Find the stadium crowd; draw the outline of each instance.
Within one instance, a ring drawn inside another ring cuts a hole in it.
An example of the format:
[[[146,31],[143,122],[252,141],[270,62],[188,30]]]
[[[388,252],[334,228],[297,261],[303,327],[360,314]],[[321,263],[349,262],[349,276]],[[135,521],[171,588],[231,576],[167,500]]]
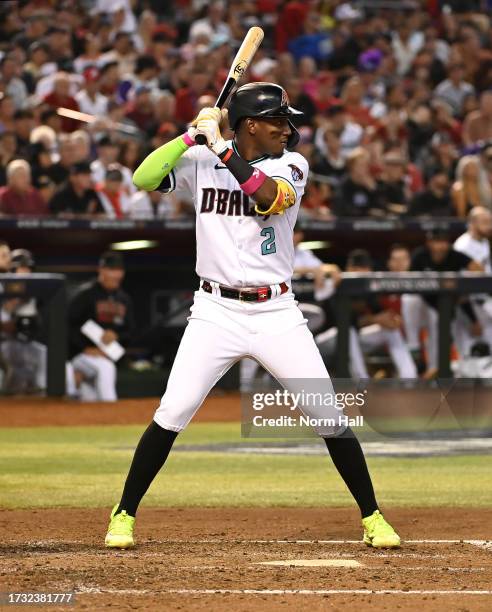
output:
[[[413,254],[400,243],[387,253],[386,269],[393,272],[471,270],[492,273],[489,241],[492,231],[492,0],[418,0],[345,2],[341,0],[179,0],[162,2],[158,0],[9,0],[0,3],[0,216],[57,216],[65,218],[162,219],[194,215],[193,203],[181,199],[179,194],[136,191],[131,173],[149,152],[181,134],[201,108],[213,105],[228,72],[231,60],[249,27],[260,24],[266,35],[244,80],[277,82],[286,89],[292,105],[305,113],[296,123],[301,135],[297,150],[308,159],[311,171],[299,217],[303,219],[362,218],[454,217],[468,221],[468,228],[456,242],[443,230],[428,234],[426,243]],[[350,335],[351,374],[362,379],[370,375],[365,355],[377,347],[388,350],[396,374],[403,378],[437,375],[437,309],[428,296],[406,295],[380,300],[366,298],[353,305]],[[66,373],[73,393],[93,399],[115,399],[116,367],[79,332],[85,320],[94,318],[103,328],[107,342],[131,343],[132,299],[120,288],[124,274],[123,261],[107,252],[100,260],[97,278],[80,289],[69,308],[71,360]],[[336,349],[336,331],[329,304],[340,278],[338,266],[323,264],[313,253],[296,248],[296,275],[314,278],[314,299],[303,308],[324,359],[330,361]],[[33,304],[12,301],[1,304],[2,342],[0,365],[11,362],[14,354],[29,362],[24,336],[43,355],[20,382],[7,371],[6,379],[13,389],[43,389],[45,351],[32,331],[21,330],[18,323]],[[462,359],[490,356],[492,344],[492,299],[483,294],[457,304],[452,336]],[[375,266],[371,254],[361,248],[347,254],[346,271],[369,272]],[[0,270],[24,273],[33,269],[33,261],[22,251]],[[241,380],[247,387],[257,366],[244,361]],[[0,255],[11,251],[6,243],[0,243]]]
[[[463,219],[474,206],[492,207],[492,70],[491,3],[485,0],[437,0],[368,2],[272,0],[180,0],[161,2],[154,0],[20,0],[0,3],[0,214],[5,215],[98,215],[114,218],[159,218],[193,214],[193,207],[175,196],[137,192],[130,175],[146,153],[182,132],[201,107],[212,104],[223,83],[232,56],[250,25],[261,25],[267,35],[245,79],[280,83],[287,90],[292,105],[302,110],[299,151],[309,159],[312,174],[301,212],[309,217],[455,216]],[[89,122],[74,120],[70,110],[87,114]],[[69,109],[63,116],[58,108]]]

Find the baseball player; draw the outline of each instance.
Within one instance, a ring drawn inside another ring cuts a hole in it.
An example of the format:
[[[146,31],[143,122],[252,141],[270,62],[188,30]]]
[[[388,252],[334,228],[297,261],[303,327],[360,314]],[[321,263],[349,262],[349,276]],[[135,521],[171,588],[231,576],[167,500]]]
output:
[[[186,133],[152,152],[136,170],[133,179],[139,189],[193,194],[196,210],[197,260],[196,271],[200,279],[188,323],[172,368],[165,393],[151,423],[138,443],[120,502],[113,507],[105,543],[108,547],[125,548],[133,546],[135,515],[140,501],[164,463],[179,432],[187,426],[213,386],[235,362],[245,357],[253,357],[291,392],[295,381],[322,381],[325,392],[333,392],[329,375],[290,288],[294,256],[293,231],[309,169],[305,158],[291,150],[298,143],[299,135],[290,119],[300,113],[291,107],[286,93],[280,86],[269,83],[250,83],[239,88],[232,97],[229,107],[229,121],[235,139],[225,142],[221,134],[220,123],[224,115],[218,108],[203,108]],[[398,547],[401,540],[379,511],[361,446],[350,428],[340,425],[314,428],[324,440],[334,463],[360,508],[366,545],[377,547]],[[206,135],[207,146],[195,146],[196,133]],[[303,406],[305,414],[319,416],[314,407]]]

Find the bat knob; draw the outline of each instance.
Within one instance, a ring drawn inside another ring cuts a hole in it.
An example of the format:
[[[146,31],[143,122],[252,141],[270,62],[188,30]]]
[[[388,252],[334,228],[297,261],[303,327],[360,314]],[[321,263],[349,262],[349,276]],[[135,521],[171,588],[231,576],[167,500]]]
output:
[[[207,144],[207,140],[205,135],[201,134],[197,134],[195,137],[195,140],[196,144],[202,145],[206,145]]]

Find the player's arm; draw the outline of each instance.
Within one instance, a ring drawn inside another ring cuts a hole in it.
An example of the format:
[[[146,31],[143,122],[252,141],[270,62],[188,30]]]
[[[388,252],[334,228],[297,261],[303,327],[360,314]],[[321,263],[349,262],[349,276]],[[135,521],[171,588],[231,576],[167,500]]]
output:
[[[239,183],[242,190],[256,201],[255,211],[264,215],[281,214],[296,203],[297,195],[295,190],[289,182],[281,177],[272,178],[268,176],[258,168],[253,168],[247,161],[242,158],[232,149],[227,146],[221,134],[219,125],[222,118],[222,111],[217,108],[209,108],[201,110],[208,115],[196,122],[197,130],[206,136],[208,147],[214,152],[233,175]]]
[[[181,135],[160,147],[148,155],[134,172],[133,177],[133,182],[139,189],[147,191],[156,191],[170,173],[184,153],[195,144],[194,137],[195,128],[191,127],[185,134]]]

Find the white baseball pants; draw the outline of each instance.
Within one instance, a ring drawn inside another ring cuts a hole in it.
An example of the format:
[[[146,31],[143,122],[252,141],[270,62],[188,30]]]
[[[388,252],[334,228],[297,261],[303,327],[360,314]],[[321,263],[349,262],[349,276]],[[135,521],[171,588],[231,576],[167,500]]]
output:
[[[251,303],[238,301],[197,291],[188,324],[180,344],[161,403],[154,416],[154,421],[163,428],[179,432],[186,427],[212,388],[234,363],[244,357],[253,357],[285,387],[292,392],[299,392],[306,379],[317,379],[312,385],[322,386],[325,393],[333,393],[333,388],[327,371],[318,349],[292,294],[288,293],[261,303]],[[303,406],[302,411],[310,417],[338,418],[339,412],[331,413],[328,407]],[[328,436],[341,433],[346,427],[334,429],[327,426],[315,429],[319,435]]]
[[[83,375],[84,379],[80,386],[79,392],[80,400],[85,402],[98,401],[117,401],[116,384],[116,367],[113,361],[108,358],[101,356],[81,353],[72,359],[72,365],[74,370],[79,372]]]

